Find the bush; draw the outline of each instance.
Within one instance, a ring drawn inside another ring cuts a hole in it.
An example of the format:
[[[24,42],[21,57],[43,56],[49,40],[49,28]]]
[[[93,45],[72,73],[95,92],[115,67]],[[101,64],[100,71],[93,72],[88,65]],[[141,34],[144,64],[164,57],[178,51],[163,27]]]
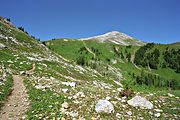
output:
[[[7,21],[10,22],[11,22],[11,19],[10,18],[6,18]]]
[[[76,59],[76,63],[79,65],[83,65],[81,66],[85,65],[85,63],[86,61],[84,56],[80,56]]]
[[[171,79],[171,80],[160,77],[157,75],[150,74],[148,73],[144,73],[142,70],[141,75],[136,76],[135,79],[135,84],[142,85],[157,87],[157,88],[159,87],[163,87],[175,89],[180,89],[180,81],[175,79]]]
[[[126,96],[128,98],[134,96],[134,92],[133,91],[129,89],[126,89],[121,92],[120,93],[121,98],[122,97]]]
[[[24,28],[21,26],[22,27],[18,27],[18,29],[24,32]]]
[[[180,73],[180,49],[176,50],[174,49],[170,49],[167,47],[163,54],[165,56],[163,57],[164,59],[163,65],[166,64],[166,66],[171,68],[175,70],[175,72]]]

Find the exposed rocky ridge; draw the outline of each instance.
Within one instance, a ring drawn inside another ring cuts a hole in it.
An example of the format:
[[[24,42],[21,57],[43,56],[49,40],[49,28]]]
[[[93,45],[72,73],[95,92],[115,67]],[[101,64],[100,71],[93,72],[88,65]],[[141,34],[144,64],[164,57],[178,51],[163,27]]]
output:
[[[126,45],[124,46],[131,45],[140,46],[145,44],[144,42],[134,39],[134,38],[127,35],[123,33],[116,31],[111,31],[113,32],[109,32],[102,35],[92,37],[86,38],[82,38],[79,40],[95,40],[101,42],[105,42],[109,41],[115,43],[115,44]]]

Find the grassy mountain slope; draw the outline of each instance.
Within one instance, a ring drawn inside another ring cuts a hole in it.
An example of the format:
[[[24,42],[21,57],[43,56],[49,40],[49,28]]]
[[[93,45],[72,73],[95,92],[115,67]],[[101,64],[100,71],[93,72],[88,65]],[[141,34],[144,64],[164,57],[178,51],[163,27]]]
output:
[[[180,79],[180,74],[169,68],[163,68],[159,67],[158,69],[150,69],[149,71],[148,67],[143,67],[134,65],[133,60],[135,53],[140,47],[138,46],[124,46],[106,42],[107,43],[101,43],[94,41],[85,41],[69,40],[69,41],[62,39],[56,39],[58,40],[53,40],[44,42],[45,45],[52,50],[66,58],[74,62],[77,62],[77,59],[82,56],[85,56],[87,62],[92,61],[93,59],[93,55],[87,51],[84,47],[83,41],[92,51],[93,49],[98,50],[99,53],[97,53],[96,57],[97,61],[101,64],[96,65],[100,67],[105,64],[106,65],[108,64],[118,68],[123,69],[122,72],[124,74],[128,73],[132,74],[134,71],[136,74],[140,74],[141,70],[144,70],[150,73],[159,75],[166,79]],[[173,45],[167,45],[157,44],[150,50],[147,52],[149,53],[156,49],[157,49],[161,52],[159,59],[161,64],[162,62],[163,64],[163,53],[167,47],[170,49],[177,49],[180,47]],[[130,59],[132,59],[128,62],[127,54],[131,53]],[[123,79],[128,79],[125,77],[129,77],[129,75],[125,75]],[[84,52],[81,51],[81,49],[84,49]]]
[[[172,45],[167,45],[155,44],[153,48],[147,51],[147,53],[150,53],[157,49],[161,52],[159,57],[160,63],[157,69],[152,69],[148,67],[144,67],[135,65],[134,60],[135,54],[140,47],[138,46],[125,46],[114,44],[110,42],[101,43],[94,41],[89,40],[85,41],[80,41],[69,39],[59,39],[55,40],[52,40],[44,42],[43,43],[50,49],[70,60],[73,62],[71,63],[77,63],[79,57],[84,57],[85,64],[81,65],[83,66],[87,66],[91,68],[96,70],[104,75],[104,76],[109,77],[111,76],[111,73],[108,73],[109,68],[107,66],[109,65],[113,67],[113,68],[120,69],[122,76],[121,78],[114,78],[122,81],[123,85],[134,90],[134,91],[145,92],[149,93],[150,92],[154,92],[157,94],[162,94],[167,93],[169,92],[168,87],[158,87],[143,85],[134,84],[133,82],[134,80],[133,75],[134,73],[134,76],[138,76],[142,74],[142,71],[146,74],[154,75],[161,78],[159,82],[163,84],[163,81],[167,81],[173,79],[178,82],[176,86],[179,86],[180,75],[180,74],[175,72],[176,71],[168,67],[164,68],[161,67],[161,63],[163,63],[164,59],[164,55],[163,53],[167,47],[170,49],[174,49],[178,51],[179,47]],[[85,48],[85,46],[87,47],[96,54],[96,58],[94,58],[92,54]],[[92,63],[97,63],[96,67],[92,67]],[[128,58],[127,56],[130,52],[130,59],[128,62]],[[176,95],[177,91],[179,91],[179,87],[178,88],[178,90],[173,90]],[[164,107],[166,110],[168,109]],[[105,73],[103,72],[106,71]]]
[[[180,46],[180,42],[174,42],[176,43],[172,43],[172,45]]]
[[[126,101],[132,97],[122,99],[121,92],[122,87],[120,81],[125,81],[124,86],[131,87],[135,90],[135,94],[139,94],[144,96],[154,104],[154,108],[157,108],[163,110],[161,114],[160,118],[165,119],[173,118],[178,119],[179,110],[178,106],[179,102],[179,90],[168,91],[162,87],[162,91],[157,92],[158,88],[153,88],[154,91],[148,90],[151,88],[144,86],[145,87],[131,85],[132,74],[135,73],[135,75],[141,74],[142,69],[153,74],[164,74],[158,70],[160,69],[150,71],[146,68],[134,65],[134,63],[128,61],[126,57],[127,53],[131,53],[131,59],[133,59],[134,53],[140,48],[137,46],[130,47],[117,45],[108,42],[104,43],[98,43],[94,41],[85,41],[65,40],[56,40],[43,42],[46,46],[32,37],[31,37],[26,33],[18,29],[1,17],[0,22],[0,72],[2,73],[0,77],[0,101],[2,106],[11,90],[12,82],[11,74],[20,74],[23,78],[28,92],[30,103],[27,114],[26,119],[61,119],[62,117],[66,119],[118,119],[153,119],[158,118],[153,115],[157,113],[156,109],[146,110],[129,106]],[[113,104],[115,109],[114,113],[109,114],[103,113],[97,113],[95,110],[95,106],[98,100],[108,98]],[[171,72],[172,75],[167,77],[173,78],[171,77],[179,78],[179,74],[170,69],[165,69],[167,74]],[[167,93],[171,93],[176,96],[169,97]],[[68,104],[64,109],[63,102],[67,102]],[[35,67],[35,71],[31,71],[32,65]],[[78,59],[80,65],[76,64]],[[139,91],[142,93],[137,93]]]

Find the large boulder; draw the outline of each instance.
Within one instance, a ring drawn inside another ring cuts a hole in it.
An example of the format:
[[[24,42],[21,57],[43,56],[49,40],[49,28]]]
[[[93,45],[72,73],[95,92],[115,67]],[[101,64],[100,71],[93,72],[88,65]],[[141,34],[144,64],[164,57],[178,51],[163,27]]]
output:
[[[112,103],[107,100],[99,100],[95,107],[96,112],[100,113],[104,112],[102,113],[110,113],[114,112],[114,107]]]
[[[128,103],[128,104],[134,107],[140,107],[142,109],[152,109],[153,108],[153,104],[145,98],[140,96],[136,96],[126,102]]]

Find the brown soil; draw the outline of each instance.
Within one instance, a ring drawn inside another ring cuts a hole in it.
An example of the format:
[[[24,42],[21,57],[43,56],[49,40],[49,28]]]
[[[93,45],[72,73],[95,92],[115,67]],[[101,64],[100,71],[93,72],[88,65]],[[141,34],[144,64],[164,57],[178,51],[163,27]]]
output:
[[[11,94],[8,98],[6,103],[5,103],[0,112],[0,119],[5,120],[10,119],[14,120],[25,119],[25,114],[29,104],[28,99],[28,98],[25,87],[23,83],[23,78],[22,80],[21,76],[17,75],[13,75],[13,90]]]

